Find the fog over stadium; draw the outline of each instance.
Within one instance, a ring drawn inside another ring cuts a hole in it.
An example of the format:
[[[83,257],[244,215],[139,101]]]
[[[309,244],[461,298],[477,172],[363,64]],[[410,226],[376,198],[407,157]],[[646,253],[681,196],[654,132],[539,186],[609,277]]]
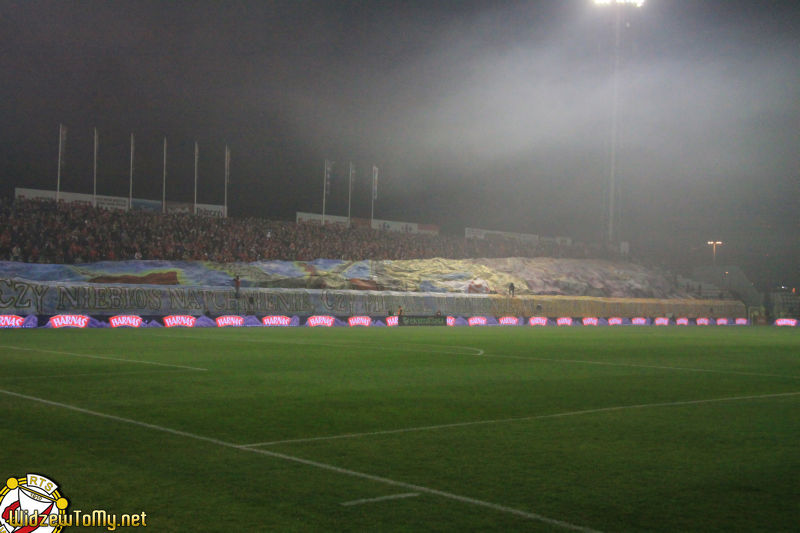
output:
[[[602,242],[606,234],[614,72],[614,11],[587,0],[312,2],[0,2],[0,167],[1,195],[11,197],[15,186],[55,189],[59,123],[68,126],[61,190],[88,193],[92,187],[92,137],[95,126],[100,134],[98,193],[128,196],[129,134],[136,134],[135,197],[161,199],[162,138],[169,138],[167,197],[172,200],[191,200],[194,141],[200,144],[199,201],[222,204],[224,146],[231,146],[230,215],[293,219],[296,211],[322,212],[323,159],[336,160],[328,214],[347,215],[346,164],[357,164],[352,214],[370,217],[369,167],[382,169],[375,217],[438,224],[445,233],[462,234],[465,226],[572,238],[584,242]],[[710,239],[723,241],[717,260],[742,266],[756,284],[800,286],[800,11],[796,2],[773,2],[649,0],[644,7],[624,9],[619,52],[617,178],[620,239],[630,241],[634,258],[681,269],[711,262]]]

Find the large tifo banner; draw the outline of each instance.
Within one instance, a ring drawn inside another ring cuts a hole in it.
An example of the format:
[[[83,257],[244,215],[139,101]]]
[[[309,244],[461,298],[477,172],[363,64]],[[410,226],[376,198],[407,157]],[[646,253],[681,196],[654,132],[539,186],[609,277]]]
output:
[[[216,286],[132,285],[74,282],[35,281],[18,279],[0,279],[0,314],[29,315],[52,315],[66,313],[77,313],[96,316],[108,316],[122,313],[137,315],[203,314],[210,315],[308,315],[327,314],[342,316],[384,316],[396,313],[401,306],[406,314],[416,316],[449,315],[472,316],[568,316],[574,317],[621,316],[745,316],[744,303],[732,301],[721,301],[551,296],[532,296],[511,298],[501,295],[393,292],[389,291],[354,291],[319,289],[282,289],[242,288],[238,296],[233,288]]]
[[[692,287],[676,285],[661,273],[628,262],[580,259],[543,258],[441,259],[378,261],[352,261],[325,259],[310,261],[284,261],[274,260],[245,263],[220,263],[197,261],[102,261],[94,263],[68,265],[40,264],[0,261],[0,279],[23,279],[33,281],[85,282],[95,284],[114,284],[169,285],[213,287],[231,287],[233,277],[239,275],[243,288],[348,289],[412,292],[506,294],[510,284],[514,283],[516,295],[539,295],[629,298],[687,299],[698,298]]]

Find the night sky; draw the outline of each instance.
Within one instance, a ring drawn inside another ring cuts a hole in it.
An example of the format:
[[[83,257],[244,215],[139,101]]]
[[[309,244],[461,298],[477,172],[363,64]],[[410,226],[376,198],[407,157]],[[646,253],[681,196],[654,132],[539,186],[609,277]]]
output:
[[[596,6],[589,0],[468,1],[248,1],[204,2],[0,1],[0,195],[11,196],[14,186],[55,189],[59,122],[68,126],[62,191],[92,192],[92,127],[100,131],[99,193],[128,196],[129,134],[136,134],[135,197],[161,199],[162,137],[169,138],[167,200],[192,201],[193,142],[200,145],[199,202],[223,203],[224,145],[231,147],[230,214],[293,220],[295,211],[322,212],[323,159],[337,161],[328,214],[347,215],[346,162],[357,164],[352,214],[370,216],[369,168],[375,163],[382,169],[375,217],[438,224],[447,233],[462,234],[465,226],[601,241],[605,233],[614,72],[614,8]],[[797,1],[649,0],[642,9],[625,8],[619,55],[617,178],[620,190],[620,234],[642,261],[683,269],[711,262],[710,239],[723,241],[717,261],[741,266],[760,287],[775,284],[800,285],[800,9]]]

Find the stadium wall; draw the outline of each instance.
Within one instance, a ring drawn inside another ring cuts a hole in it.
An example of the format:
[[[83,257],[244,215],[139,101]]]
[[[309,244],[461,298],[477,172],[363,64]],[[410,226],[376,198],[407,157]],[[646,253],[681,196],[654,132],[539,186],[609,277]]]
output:
[[[571,296],[522,296],[513,298],[497,295],[303,289],[242,289],[238,298],[233,289],[216,287],[69,283],[63,282],[34,282],[15,279],[0,279],[0,313],[37,314],[81,313],[96,316],[109,316],[121,313],[144,315],[191,314],[275,314],[298,315],[330,314],[343,316],[392,314],[401,306],[407,315],[432,316],[438,311],[444,314],[467,316],[512,316],[632,317],[636,316],[733,317],[747,316],[744,303],[728,300],[657,299],[583,297]]]

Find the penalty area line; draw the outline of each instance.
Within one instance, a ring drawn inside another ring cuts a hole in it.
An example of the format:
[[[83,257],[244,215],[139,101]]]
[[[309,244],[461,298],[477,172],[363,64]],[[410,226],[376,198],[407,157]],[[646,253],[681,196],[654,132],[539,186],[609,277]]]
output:
[[[389,478],[344,468],[333,465],[273,451],[246,447],[218,439],[158,425],[91,410],[68,404],[6,390],[0,388],[0,394],[105,419],[212,444],[222,447],[257,454],[348,476],[406,489],[413,492],[428,494],[542,523],[568,530],[589,533],[600,533],[598,530],[511,507],[424,486],[396,480]]]
[[[0,345],[0,348],[4,348],[24,351],[28,351],[86,358],[102,360],[109,360],[114,361],[157,366],[183,369],[187,370],[202,371],[208,371],[207,368],[196,367],[183,365],[131,359],[101,355],[87,354],[55,350],[7,345]]]
[[[415,343],[392,343],[388,348],[385,344],[356,342],[323,342],[300,339],[274,338],[267,338],[253,339],[232,337],[223,339],[226,343],[237,342],[244,343],[319,346],[337,348],[379,347],[383,349],[390,349],[394,351],[414,351],[422,353],[445,354],[462,355],[467,356],[471,355],[478,356],[484,355],[485,351],[477,347]],[[159,331],[158,335],[192,340],[199,339],[218,340],[219,337],[194,335],[190,337],[183,335],[178,336]],[[426,349],[424,348],[444,348],[446,349]],[[454,349],[459,351],[448,350],[447,348]],[[467,352],[463,350],[470,350],[475,352]]]
[[[658,365],[651,365],[632,363],[625,363],[601,361],[548,358],[520,356],[501,354],[481,354],[482,357],[491,358],[497,358],[521,360],[526,360],[536,362],[548,362],[572,364],[592,365],[631,368],[640,368],[660,370],[667,370],[687,372],[750,376],[761,377],[774,377],[790,379],[800,379],[800,376],[785,375],[729,370],[723,370],[707,369],[687,367],[678,367]]]
[[[366,432],[280,440],[239,445],[243,448],[253,448],[286,444],[302,443],[374,436],[465,427],[558,418],[591,414],[646,408],[668,407],[714,403],[797,396],[800,392],[794,392],[706,399],[614,406],[557,413],[518,417],[461,422]]]
[[[340,503],[340,505],[345,506],[350,506],[381,502],[390,500],[403,499],[415,497],[419,496],[421,494],[414,492],[409,493],[404,493],[372,498],[361,499],[344,502]]]
[[[153,370],[148,370],[121,372],[106,372],[84,373],[64,374],[42,375],[20,376],[0,376],[0,381],[16,381],[36,379],[54,379],[63,380],[75,377],[110,377],[114,378],[118,376],[139,375],[143,374],[148,375],[162,373],[174,373],[187,372],[183,369],[165,369],[161,370],[155,369]]]

